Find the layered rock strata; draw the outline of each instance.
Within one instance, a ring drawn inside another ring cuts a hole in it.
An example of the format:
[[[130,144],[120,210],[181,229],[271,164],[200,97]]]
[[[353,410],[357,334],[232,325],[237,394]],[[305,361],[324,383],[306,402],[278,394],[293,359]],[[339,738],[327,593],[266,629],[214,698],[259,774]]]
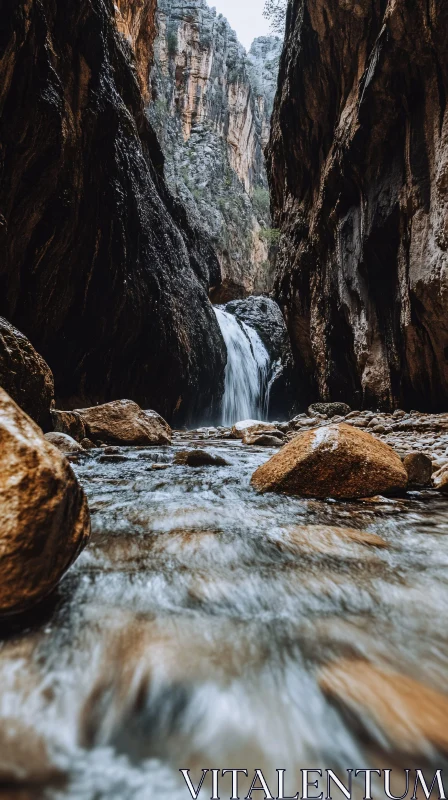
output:
[[[111,1],[68,0],[62,4],[47,0],[8,0],[3,4],[0,65],[0,313],[25,333],[51,366],[62,407],[84,406],[126,396],[146,407],[155,408],[166,417],[184,421],[200,415],[203,420],[219,406],[226,352],[207,292],[218,280],[220,269],[210,244],[187,219],[183,206],[168,193],[163,178],[163,157],[154,133],[146,117],[137,72],[146,69],[140,58],[136,62],[131,47],[152,39],[155,30],[146,30],[143,21],[152,19],[150,0],[122,2],[117,10]],[[119,12],[128,30],[120,33],[115,22]]]
[[[265,37],[255,40],[248,55],[240,44],[225,18],[203,0],[159,0],[157,16],[159,33],[154,45],[154,65],[151,76],[152,101],[149,107],[150,118],[156,129],[166,157],[166,176],[171,189],[187,208],[189,218],[206,232],[213,244],[220,262],[221,279],[213,288],[212,297],[217,303],[271,289],[273,278],[269,260],[271,228],[268,191],[263,149],[267,142],[281,46],[279,38]]]
[[[276,291],[286,316],[293,343],[304,403],[319,397],[389,409],[401,404],[412,409],[443,410],[448,402],[448,325],[447,321],[448,219],[448,6],[443,0],[407,2],[403,0],[344,2],[337,0],[294,0],[290,3],[268,157],[275,226],[282,230],[277,265]]]

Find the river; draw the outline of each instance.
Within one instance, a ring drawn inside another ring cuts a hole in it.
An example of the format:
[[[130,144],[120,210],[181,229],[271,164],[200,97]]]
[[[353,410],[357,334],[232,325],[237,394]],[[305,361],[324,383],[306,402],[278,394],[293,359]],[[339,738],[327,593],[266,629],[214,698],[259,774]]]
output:
[[[284,768],[292,790],[303,767],[333,768],[343,772],[348,767],[442,765],[443,727],[437,715],[444,714],[448,648],[448,502],[433,492],[412,493],[405,499],[351,503],[324,502],[258,494],[250,487],[250,475],[273,451],[191,432],[175,435],[173,448],[122,449],[109,456],[100,449],[74,467],[88,496],[93,522],[93,541],[61,584],[57,594],[27,630],[11,629],[2,644],[0,710],[4,728],[19,732],[20,745],[0,754],[2,766],[15,767],[19,793],[9,787],[0,797],[99,800],[186,800],[190,797],[179,769],[190,768],[196,781],[203,768],[259,768],[273,781],[276,768]],[[225,457],[229,466],[194,468],[173,464],[176,451],[197,445]],[[428,702],[435,699],[441,710],[428,720]],[[220,798],[231,797],[228,785]]]

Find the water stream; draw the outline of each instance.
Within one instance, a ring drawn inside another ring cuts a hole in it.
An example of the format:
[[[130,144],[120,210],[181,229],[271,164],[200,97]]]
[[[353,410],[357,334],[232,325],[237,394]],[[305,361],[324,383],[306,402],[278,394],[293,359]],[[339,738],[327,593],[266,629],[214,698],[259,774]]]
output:
[[[267,418],[268,405],[269,401],[268,392],[268,376],[270,361],[268,353],[257,332],[221,307],[215,307],[215,312],[227,349],[227,362],[225,376],[225,387],[222,408],[222,425],[230,426],[239,421],[250,419],[263,420]]]
[[[0,728],[11,733],[11,749],[0,751],[0,776],[14,764],[20,793],[10,787],[0,790],[0,798],[68,800],[189,800],[190,796],[178,769],[190,767],[196,783],[203,768],[260,768],[276,789],[276,768],[287,769],[287,790],[299,789],[299,768],[333,768],[343,775],[348,767],[444,766],[437,744],[444,742],[448,656],[448,500],[430,492],[412,495],[406,500],[357,503],[329,503],[257,494],[250,486],[250,475],[272,452],[236,442],[177,434],[173,448],[122,449],[119,464],[98,452],[75,468],[89,498],[93,523],[93,541],[63,582],[55,600],[33,628],[11,633],[0,648]],[[325,670],[348,663],[364,665],[345,693],[352,698],[348,709],[325,692]],[[198,444],[228,460],[226,467],[194,469],[174,464],[175,451]],[[393,696],[407,681],[414,681],[411,702]],[[375,669],[395,676],[384,697]],[[431,707],[421,687],[440,700],[440,711]],[[230,797],[230,775],[219,791],[222,800]],[[372,546],[368,535],[380,536],[385,546]],[[243,781],[240,797],[245,796],[251,782]],[[211,797],[209,787],[198,798]],[[439,724],[438,741],[432,738]]]

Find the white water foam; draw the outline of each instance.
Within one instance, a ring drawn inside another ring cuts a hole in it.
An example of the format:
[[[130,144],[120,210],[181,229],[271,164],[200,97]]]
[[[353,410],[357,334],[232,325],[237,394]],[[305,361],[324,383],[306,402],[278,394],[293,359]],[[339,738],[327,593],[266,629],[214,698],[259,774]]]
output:
[[[264,420],[267,416],[268,406],[268,378],[270,359],[267,351],[257,332],[220,307],[215,307],[215,312],[227,349],[227,362],[225,376],[225,387],[222,406],[222,425],[229,426],[241,420],[246,419]]]

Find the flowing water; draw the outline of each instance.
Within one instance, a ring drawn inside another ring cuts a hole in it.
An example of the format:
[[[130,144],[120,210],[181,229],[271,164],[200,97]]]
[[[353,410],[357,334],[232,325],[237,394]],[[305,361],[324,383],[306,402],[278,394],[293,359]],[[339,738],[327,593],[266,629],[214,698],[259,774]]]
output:
[[[225,376],[225,387],[222,408],[222,425],[230,426],[241,420],[254,419],[262,420],[266,418],[269,400],[268,393],[268,376],[270,361],[268,353],[257,332],[221,307],[215,307],[215,312],[227,349],[227,362]]]
[[[179,770],[190,768],[197,782],[203,768],[262,768],[276,797],[275,768],[287,770],[286,796],[298,789],[299,768],[333,768],[344,776],[347,768],[444,765],[439,751],[446,742],[446,680],[448,665],[448,501],[430,492],[410,495],[404,500],[347,503],[325,502],[258,494],[250,487],[250,475],[273,451],[245,447],[238,441],[177,435],[172,448],[122,449],[120,463],[97,452],[74,467],[88,495],[93,521],[93,541],[64,580],[57,595],[27,631],[10,630],[2,644],[0,663],[0,773],[23,783],[19,794],[11,785],[0,793],[0,798],[106,800],[187,800],[190,796]],[[229,466],[194,469],[173,464],[176,451],[196,444],[226,458]],[[229,775],[220,785],[220,800],[231,797]],[[242,780],[243,798],[251,783]],[[211,797],[209,787],[199,797]]]

